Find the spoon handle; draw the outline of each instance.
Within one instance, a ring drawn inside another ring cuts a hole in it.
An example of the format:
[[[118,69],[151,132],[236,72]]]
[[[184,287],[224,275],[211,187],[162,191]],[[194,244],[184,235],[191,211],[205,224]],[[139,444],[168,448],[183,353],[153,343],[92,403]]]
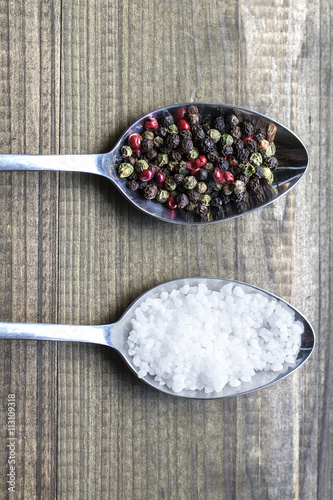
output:
[[[31,171],[60,171],[83,172],[89,173],[102,174],[101,166],[102,166],[102,155],[98,154],[84,155],[19,155],[5,154],[0,156],[0,171],[26,170]]]
[[[100,325],[84,326],[70,325],[52,324],[30,323],[20,323],[0,322],[0,339],[33,340],[44,340],[67,341],[93,343],[111,346],[110,334],[113,325]]]

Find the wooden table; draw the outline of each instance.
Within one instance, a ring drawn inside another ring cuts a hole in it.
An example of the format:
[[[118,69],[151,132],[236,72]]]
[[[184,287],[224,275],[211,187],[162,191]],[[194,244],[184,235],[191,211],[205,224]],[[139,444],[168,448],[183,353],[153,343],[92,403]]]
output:
[[[158,283],[184,276],[220,276],[248,282],[277,294],[303,312],[315,328],[318,340],[314,356],[296,373],[275,386],[245,396],[217,401],[192,401],[166,396],[145,386],[133,376],[114,352],[100,346],[73,343],[1,340],[0,498],[41,499],[234,500],[330,500],[333,496],[333,445],[332,344],[330,339],[332,288],[332,76],[331,3],[327,0],[285,2],[274,0],[267,5],[255,0],[228,2],[209,0],[157,1],[65,0],[58,2],[37,0],[0,0],[1,48],[1,90],[0,153],[96,153],[108,151],[122,132],[134,121],[152,109],[177,102],[206,101],[234,104],[262,112],[293,130],[307,146],[311,162],[307,174],[291,192],[263,210],[215,225],[182,227],[161,222],[137,212],[108,181],[93,175],[74,173],[0,172],[0,321],[88,324],[101,324],[115,321],[136,296]],[[8,403],[15,401],[15,495],[8,491]]]

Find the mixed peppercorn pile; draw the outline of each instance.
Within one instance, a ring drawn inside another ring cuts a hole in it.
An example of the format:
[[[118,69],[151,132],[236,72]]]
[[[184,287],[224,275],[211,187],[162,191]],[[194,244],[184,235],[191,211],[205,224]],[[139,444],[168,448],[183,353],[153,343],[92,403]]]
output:
[[[169,114],[158,120],[152,116],[146,120],[143,126],[144,132],[131,134],[128,138],[127,144],[121,148],[122,160],[118,167],[118,175],[122,178],[127,178],[127,187],[133,191],[139,190],[144,198],[165,204],[170,209],[185,209],[201,218],[206,218],[211,211],[217,211],[221,214],[230,212],[230,206],[235,207],[239,213],[266,201],[269,195],[267,189],[274,181],[274,171],[278,165],[277,159],[274,155],[276,150],[274,142],[276,127],[273,123],[263,128],[258,127],[248,118],[241,119],[234,114],[227,116],[201,116],[198,109],[194,104],[185,108],[179,107],[173,115]]]

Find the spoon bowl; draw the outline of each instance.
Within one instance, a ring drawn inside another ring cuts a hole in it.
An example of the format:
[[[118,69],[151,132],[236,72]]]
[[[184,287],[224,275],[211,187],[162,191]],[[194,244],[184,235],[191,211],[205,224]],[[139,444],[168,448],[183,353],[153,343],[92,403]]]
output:
[[[268,298],[273,298],[294,312],[296,321],[302,323],[304,330],[301,339],[301,343],[295,364],[285,366],[282,372],[257,372],[250,382],[243,383],[238,387],[225,386],[221,392],[207,394],[203,391],[192,391],[186,390],[176,393],[165,385],[161,386],[152,376],[148,375],[140,379],[150,386],[170,395],[198,399],[216,399],[245,394],[267,387],[285,378],[301,366],[309,357],[313,351],[315,344],[315,334],[312,327],[305,317],[288,303],[272,294],[257,287],[244,283],[228,279],[216,278],[192,277],[194,278],[182,278],[161,284],[151,289],[136,299],[127,309],[118,322],[108,325],[86,326],[62,325],[11,323],[0,323],[0,339],[16,339],[49,340],[83,342],[100,344],[114,348],[122,357],[134,374],[138,376],[138,371],[133,362],[132,358],[128,353],[127,340],[132,327],[132,321],[136,309],[148,298],[154,298],[158,296],[164,291],[170,292],[175,289],[181,289],[184,285],[195,286],[202,284],[206,285],[209,290],[219,291],[223,285],[230,283],[239,285],[246,291],[256,291]]]
[[[0,170],[48,170],[82,172],[94,173],[108,178],[130,203],[142,212],[163,221],[179,224],[187,224],[198,225],[212,223],[232,219],[266,206],[294,187],[304,174],[308,165],[308,155],[305,147],[295,134],[282,125],[264,115],[247,109],[229,105],[208,103],[184,103],[161,108],[148,113],[130,126],[109,153],[92,155],[0,155]],[[209,114],[213,116],[235,114],[241,119],[248,118],[258,127],[266,127],[271,124],[276,125],[276,136],[274,141],[276,146],[276,155],[279,165],[274,174],[275,179],[273,185],[266,188],[266,201],[260,202],[252,202],[251,206],[242,212],[231,206],[227,213],[216,212],[209,215],[207,219],[202,219],[198,216],[183,209],[172,210],[165,205],[152,200],[145,199],[136,191],[129,190],[126,185],[126,179],[120,178],[117,173],[117,165],[121,162],[122,156],[120,151],[122,146],[126,144],[130,133],[140,133],[144,130],[143,126],[148,117],[154,116],[158,121],[168,114],[174,114],[179,107],[187,107],[191,104],[197,106],[201,115],[205,116]]]

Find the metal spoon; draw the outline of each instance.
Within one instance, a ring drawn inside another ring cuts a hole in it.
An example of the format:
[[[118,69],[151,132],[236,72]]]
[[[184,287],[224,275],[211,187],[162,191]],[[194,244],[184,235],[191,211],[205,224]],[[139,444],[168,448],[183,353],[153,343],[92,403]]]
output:
[[[178,224],[202,224],[231,219],[260,208],[264,207],[291,189],[305,173],[308,163],[308,154],[302,142],[289,130],[275,121],[261,114],[243,108],[221,104],[203,103],[185,103],[162,108],[151,112],[139,119],[124,133],[111,151],[105,154],[79,155],[0,155],[0,171],[17,170],[48,170],[82,172],[98,174],[108,178],[129,201],[137,208],[143,212],[161,220]],[[268,198],[265,202],[258,203],[241,213],[231,206],[228,213],[224,214],[220,212],[213,213],[205,220],[183,209],[172,210],[153,200],[146,200],[138,192],[129,190],[126,186],[126,179],[118,178],[117,167],[121,160],[120,149],[127,141],[129,135],[134,132],[142,132],[144,123],[149,116],[153,116],[158,120],[169,113],[173,114],[177,108],[189,106],[191,104],[195,104],[203,117],[209,114],[226,116],[233,113],[242,118],[248,118],[257,124],[266,127],[270,124],[275,124],[277,128],[275,140],[276,150],[276,156],[280,164],[275,174],[275,181],[267,194]]]
[[[202,391],[183,391],[179,393],[174,392],[166,386],[160,386],[151,376],[147,375],[142,380],[150,386],[170,395],[200,399],[212,399],[228,397],[248,393],[268,386],[288,376],[303,364],[313,351],[315,343],[315,334],[310,324],[303,315],[286,302],[272,294],[257,287],[236,281],[218,278],[193,277],[195,278],[184,278],[166,282],[151,289],[136,299],[116,323],[107,325],[87,326],[11,323],[0,323],[0,339],[15,339],[48,340],[83,342],[100,344],[114,348],[123,358],[132,371],[137,375],[137,369],[128,353],[127,342],[135,309],[149,297],[156,297],[163,291],[170,292],[187,284],[193,286],[204,284],[211,290],[220,290],[222,286],[228,283],[233,283],[242,286],[245,291],[256,291],[270,298],[274,297],[295,313],[295,319],[304,325],[304,332],[302,336],[300,349],[294,366],[286,366],[284,372],[258,372],[249,383],[243,383],[237,388],[226,386],[221,393],[206,394]]]

